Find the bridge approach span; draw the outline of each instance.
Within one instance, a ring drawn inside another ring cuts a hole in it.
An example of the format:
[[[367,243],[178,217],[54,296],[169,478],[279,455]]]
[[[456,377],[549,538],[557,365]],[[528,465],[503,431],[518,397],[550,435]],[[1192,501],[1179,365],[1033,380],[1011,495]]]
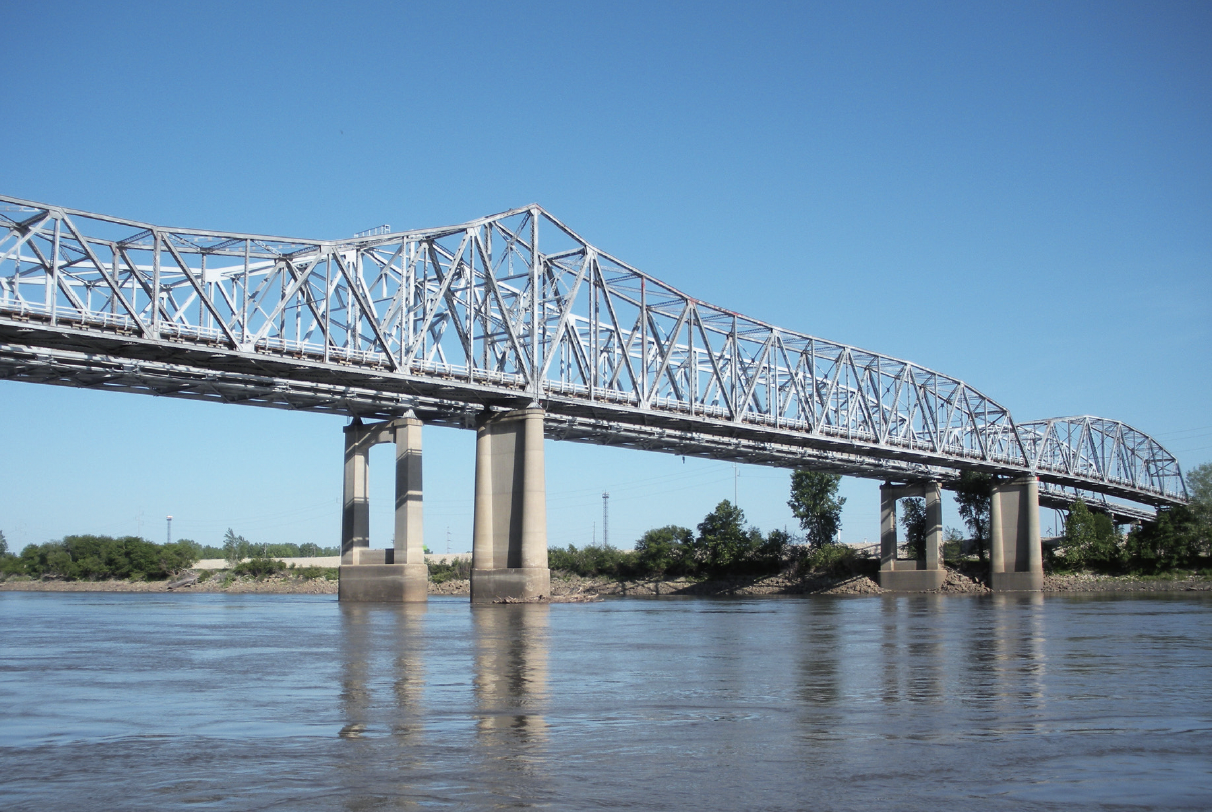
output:
[[[594,247],[535,204],[451,227],[396,232],[384,229],[346,240],[305,240],[167,227],[0,196],[0,375],[11,379],[388,419],[413,414],[427,421],[470,427],[486,409],[509,410],[541,405],[550,437],[789,467],[806,466],[885,480],[950,482],[969,469],[1011,477],[1038,476],[1042,503],[1066,504],[1079,494],[1134,503],[1107,502],[1123,516],[1151,515],[1150,507],[1186,502],[1186,492],[1177,460],[1151,437],[1121,422],[1086,416],[1016,423],[1006,408],[963,382],[909,362],[769,325],[694,299]]]

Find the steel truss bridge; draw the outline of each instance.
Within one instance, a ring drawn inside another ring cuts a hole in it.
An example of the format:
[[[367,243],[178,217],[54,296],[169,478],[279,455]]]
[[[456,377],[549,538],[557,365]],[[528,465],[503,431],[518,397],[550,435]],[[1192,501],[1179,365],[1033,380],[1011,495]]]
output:
[[[1121,518],[1149,518],[1155,507],[1186,502],[1186,490],[1177,459],[1148,435],[1119,421],[1084,415],[1016,423],[1005,407],[961,381],[912,363],[773,326],[695,299],[595,248],[536,204],[450,227],[397,232],[385,226],[346,240],[302,240],[167,227],[0,196],[0,378],[385,419],[412,413],[428,422],[469,427],[482,410],[541,404],[549,437],[782,467],[806,467],[871,478],[952,482],[965,470],[1041,478],[1041,504],[1063,508],[1079,495]]]

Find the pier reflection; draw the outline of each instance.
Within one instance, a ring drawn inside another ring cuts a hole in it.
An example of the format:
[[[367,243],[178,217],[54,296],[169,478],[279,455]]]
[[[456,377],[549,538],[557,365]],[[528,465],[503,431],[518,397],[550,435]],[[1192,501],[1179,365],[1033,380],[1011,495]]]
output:
[[[425,755],[425,717],[426,653],[424,620],[427,608],[424,604],[383,605],[341,604],[341,659],[339,709],[342,725],[337,735],[342,739],[334,782],[341,789],[342,807],[353,811],[368,808],[406,808],[416,789],[416,780],[431,770]]]
[[[549,606],[540,604],[472,606],[472,623],[475,640],[474,651],[475,755],[477,780],[494,804],[527,807],[550,799],[548,760],[548,726],[544,714],[548,701],[548,662]]]
[[[824,768],[837,757],[838,749],[846,746],[839,733],[844,712],[844,693],[841,654],[844,643],[838,634],[840,607],[837,601],[829,601],[813,606],[815,611],[798,613],[797,618],[801,625],[794,649],[797,660],[795,696],[798,701],[797,727],[804,743],[803,758],[808,769]]]
[[[525,744],[544,740],[547,726],[542,713],[547,699],[547,647],[549,606],[540,604],[473,606],[473,626],[476,638],[474,687],[478,730],[486,744]]]
[[[1044,596],[1038,593],[1019,594],[995,594],[983,600],[973,620],[971,634],[967,636],[967,647],[965,683],[970,700],[990,713],[990,726],[996,726],[999,718],[1025,719],[1023,709],[1040,710],[1046,701],[1043,686],[1047,669],[1045,645]]]
[[[344,724],[338,734],[343,738],[357,738],[369,735],[391,735],[407,739],[415,738],[422,733],[423,699],[425,684],[425,639],[423,622],[428,607],[422,603],[393,606],[346,604],[341,605],[342,632],[341,637],[342,664],[340,702]]]
[[[1044,703],[1043,680],[1046,670],[1044,615],[1044,597],[1041,593],[1018,594],[1001,594],[992,596],[993,616],[996,620],[996,636],[999,667],[997,671],[1001,696],[1010,698],[1028,708],[1041,709]]]

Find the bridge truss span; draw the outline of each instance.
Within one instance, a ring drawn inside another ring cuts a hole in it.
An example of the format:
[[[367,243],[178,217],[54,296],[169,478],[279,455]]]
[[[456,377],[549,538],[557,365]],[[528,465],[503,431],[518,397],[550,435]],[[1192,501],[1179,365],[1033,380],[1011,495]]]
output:
[[[1156,506],[1186,500],[1178,463],[1155,440],[1116,421],[1080,418],[1016,424],[1006,408],[961,381],[909,362],[776,327],[693,298],[594,247],[537,205],[453,226],[331,240],[302,240],[164,227],[0,196],[0,373],[18,379],[386,417],[417,410],[467,425],[471,411],[542,403],[558,426],[551,433],[575,439],[629,443],[781,465],[807,464],[873,477],[951,476],[970,468],[1009,475],[1035,474],[1050,482]]]

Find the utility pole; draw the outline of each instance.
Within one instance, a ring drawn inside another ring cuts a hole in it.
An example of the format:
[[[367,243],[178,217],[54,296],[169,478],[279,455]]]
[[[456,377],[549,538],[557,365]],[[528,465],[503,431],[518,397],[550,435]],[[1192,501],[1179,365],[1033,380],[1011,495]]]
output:
[[[734,498],[733,503],[734,507],[739,506],[738,497],[738,487],[737,483],[739,474],[738,471],[738,467],[735,461],[733,465],[734,469]]]
[[[168,514],[167,519],[166,543],[171,545],[172,541],[171,525],[173,517]]]
[[[603,503],[603,547],[608,549],[609,547],[608,519],[609,511],[608,507],[609,493],[604,491],[602,495]]]

